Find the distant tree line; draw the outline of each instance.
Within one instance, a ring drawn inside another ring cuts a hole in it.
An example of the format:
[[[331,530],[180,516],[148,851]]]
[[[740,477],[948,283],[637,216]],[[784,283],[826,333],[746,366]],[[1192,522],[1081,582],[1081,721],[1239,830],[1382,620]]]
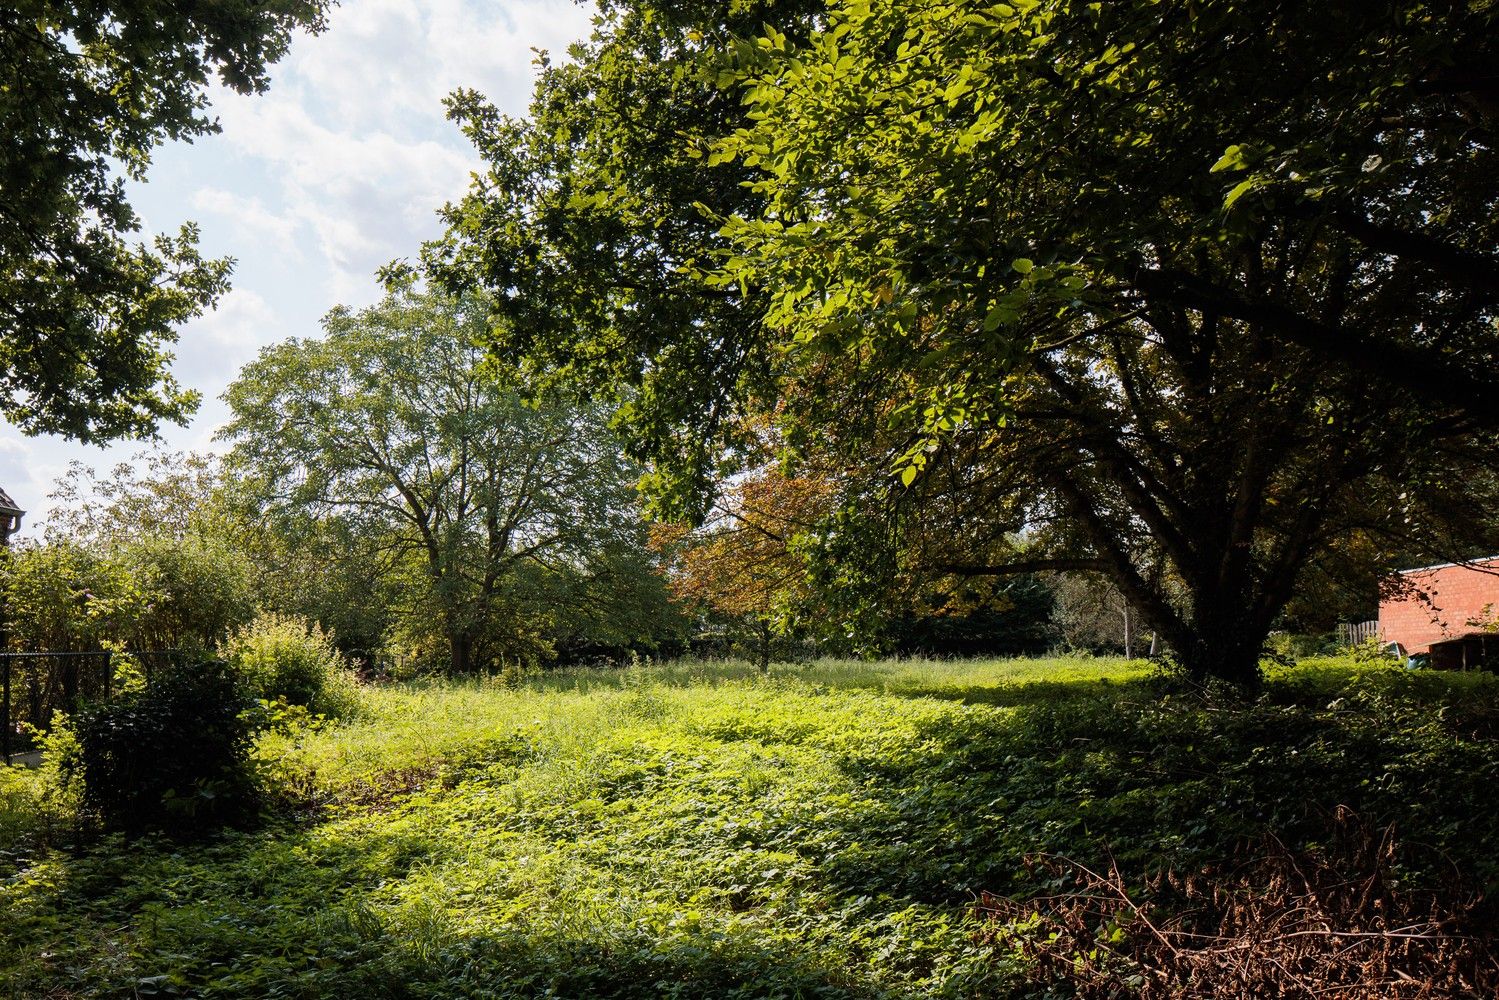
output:
[[[345,651],[372,661],[390,655],[422,668],[458,673],[571,658],[684,649],[689,623],[669,600],[633,490],[638,471],[622,454],[598,405],[575,399],[531,404],[483,369],[482,332],[488,310],[474,302],[405,291],[363,311],[334,310],[323,337],[275,344],[244,370],[225,395],[234,414],[222,435],[234,445],[225,457],[161,455],[99,477],[79,466],[61,487],[45,541],[18,546],[4,569],[10,645],[21,649],[81,649],[116,643],[136,648],[194,647],[211,650],[262,610],[295,615],[328,631]]]

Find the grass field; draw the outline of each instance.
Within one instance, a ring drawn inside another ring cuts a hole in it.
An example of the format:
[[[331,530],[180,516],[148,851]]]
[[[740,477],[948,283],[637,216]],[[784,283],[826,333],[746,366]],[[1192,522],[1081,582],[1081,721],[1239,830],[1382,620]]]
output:
[[[195,845],[38,835],[17,812],[36,798],[33,773],[5,777],[0,865],[0,997],[949,997],[1029,995],[1013,950],[985,930],[973,904],[981,891],[1020,897],[1045,889],[1023,860],[1039,851],[1096,863],[1111,856],[1127,874],[1202,865],[1268,830],[1294,845],[1325,838],[1327,813],[1344,805],[1403,837],[1402,875],[1414,885],[1456,870],[1476,886],[1499,880],[1499,840],[1490,791],[1499,785],[1499,686],[1488,677],[1425,675],[1327,661],[1277,673],[1251,706],[1171,691],[1141,664],[1095,659],[970,662],[828,662],[778,668],[762,679],[750,665],[691,663],[545,674],[511,689],[489,684],[406,686],[369,690],[362,716],[340,727],[264,738],[258,750],[274,792],[274,814],[263,827]]]

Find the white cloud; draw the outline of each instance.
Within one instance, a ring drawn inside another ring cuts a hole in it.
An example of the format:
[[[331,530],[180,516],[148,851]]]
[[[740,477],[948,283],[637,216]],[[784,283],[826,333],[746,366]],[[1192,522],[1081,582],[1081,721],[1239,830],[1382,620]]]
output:
[[[335,300],[370,294],[374,269],[393,258],[414,253],[422,240],[436,234],[435,209],[464,190],[471,164],[460,150],[431,141],[410,141],[391,131],[339,132],[320,123],[303,106],[266,100],[262,103],[241,103],[223,115],[226,139],[248,154],[269,160],[280,184],[281,218],[292,218],[309,228],[315,245],[305,251],[330,269]]]
[[[370,0],[337,8],[324,35],[299,41],[266,95],[247,99],[224,93],[215,101],[224,130],[223,137],[242,157],[263,160],[279,184],[280,209],[260,216],[311,227],[316,253],[330,268],[331,291],[338,301],[367,301],[374,293],[371,273],[390,259],[414,255],[423,240],[438,235],[437,209],[464,193],[477,160],[457,128],[445,122],[441,99],[458,86],[473,86],[515,113],[525,110],[534,73],[532,47],[560,50],[587,31],[588,10],[563,0],[532,0],[499,5],[449,0],[417,4],[408,0]]]
[[[297,238],[300,225],[296,218],[270,210],[259,197],[243,195],[215,187],[205,187],[195,192],[190,201],[195,212],[220,215],[230,222],[232,235],[238,245],[251,244],[250,248],[259,252],[273,251],[283,259],[295,260],[303,257],[298,245]]]
[[[175,349],[174,374],[183,384],[199,390],[208,398],[215,396],[234,378],[241,366],[255,357],[260,347],[291,333],[282,328],[275,309],[261,294],[243,287],[231,290],[220,302],[217,309],[189,323],[182,331]]]
[[[565,0],[511,0],[503,4],[481,0],[368,0],[336,9],[326,33],[298,45],[277,75],[276,88],[285,84],[298,90],[299,103],[323,105],[334,118],[353,127],[377,125],[408,113],[423,117],[439,115],[442,98],[458,87],[472,87],[488,94],[507,111],[520,114],[527,106],[533,73],[533,48],[548,50],[559,57],[570,43],[588,32],[592,8]]]

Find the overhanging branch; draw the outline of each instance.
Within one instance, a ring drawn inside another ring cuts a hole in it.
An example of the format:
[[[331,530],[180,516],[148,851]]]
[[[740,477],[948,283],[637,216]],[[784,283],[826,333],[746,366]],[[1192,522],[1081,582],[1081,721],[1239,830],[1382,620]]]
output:
[[[1461,401],[1466,412],[1487,427],[1499,427],[1499,379],[1479,377],[1464,367],[1444,361],[1440,354],[1414,345],[1395,344],[1352,327],[1326,324],[1272,301],[1248,298],[1186,272],[1142,268],[1135,274],[1134,283],[1147,294],[1157,294],[1193,309],[1216,312],[1245,322],[1259,324],[1310,351],[1390,383],[1433,398]]]

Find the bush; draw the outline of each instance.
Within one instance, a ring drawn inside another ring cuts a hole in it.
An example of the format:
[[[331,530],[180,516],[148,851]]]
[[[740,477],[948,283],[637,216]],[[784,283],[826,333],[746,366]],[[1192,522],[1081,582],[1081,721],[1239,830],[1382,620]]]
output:
[[[234,671],[222,661],[211,661],[194,668],[170,670],[139,691],[81,712],[75,722],[85,810],[99,818],[106,828],[134,833],[157,829],[172,834],[192,834],[247,821],[257,813],[258,789],[249,756],[253,735],[249,711],[254,705]]]
[[[79,747],[71,722],[62,712],[54,713],[51,728],[37,739],[42,752],[42,762],[39,768],[0,764],[0,856],[20,850],[53,844],[76,828],[83,792],[79,764]]]
[[[189,537],[144,536],[133,539],[118,550],[140,586],[152,596],[147,608],[134,622],[135,640],[141,648],[213,648],[233,629],[251,620],[255,610],[253,571],[249,559],[232,544],[224,540]]]
[[[270,701],[284,700],[289,704],[303,706],[313,713],[333,717],[345,717],[353,713],[358,704],[357,685],[329,635],[316,626],[296,617],[269,613],[259,615],[249,626],[234,633],[224,646],[223,655],[253,697]]]

